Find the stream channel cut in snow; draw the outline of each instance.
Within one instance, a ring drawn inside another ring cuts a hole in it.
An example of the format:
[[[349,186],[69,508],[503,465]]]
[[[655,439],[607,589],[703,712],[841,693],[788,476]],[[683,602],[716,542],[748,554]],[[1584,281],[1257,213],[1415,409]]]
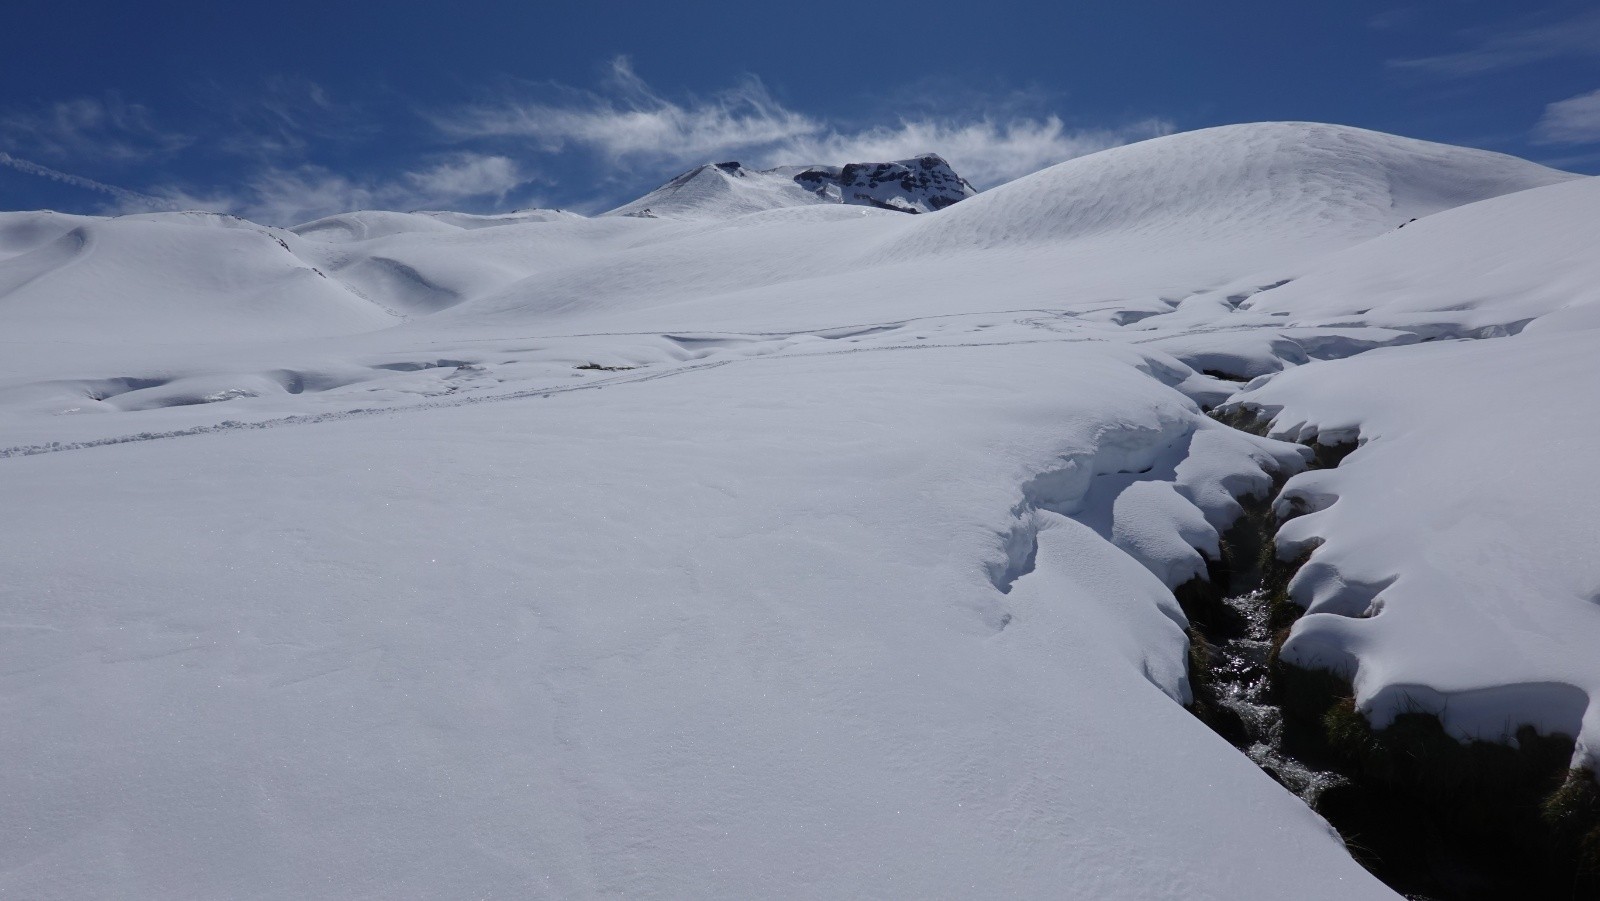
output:
[[[1362,858],[1400,891],[1465,899],[1554,882],[1589,892],[1600,847],[1592,774],[1600,748],[1600,485],[1591,468],[1600,437],[1600,182],[1494,154],[1328,125],[1270,122],[1173,135],[1076,159],[976,195],[936,156],[887,164],[754,171],[730,162],[699,167],[610,215],[353,212],[285,229],[199,212],[97,218],[45,212],[0,213],[0,751],[0,895],[31,898],[755,897],[1394,898],[1352,854],[1373,829],[1350,841],[1262,767],[1340,822],[1358,823],[1387,792],[1471,832],[1412,869]],[[1453,795],[1395,773],[1394,737],[1419,733],[1526,780],[1504,803],[1537,843],[1506,849],[1438,798],[1480,796],[1467,768]],[[1191,713],[1210,691],[1248,727],[1248,759]],[[1224,592],[1217,567],[1243,572],[1243,522],[1270,557],[1261,584]],[[1202,635],[1197,611],[1232,603],[1235,633]],[[1356,447],[1334,467],[1317,465],[1327,446]],[[1220,675],[1189,669],[1206,644]]]

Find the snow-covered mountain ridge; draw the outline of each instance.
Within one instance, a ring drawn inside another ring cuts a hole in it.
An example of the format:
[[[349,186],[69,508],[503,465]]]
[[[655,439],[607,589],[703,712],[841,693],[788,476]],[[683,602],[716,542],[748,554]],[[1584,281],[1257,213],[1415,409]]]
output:
[[[820,203],[870,206],[899,212],[920,213],[942,209],[977,193],[937,154],[925,154],[915,158],[884,163],[852,163],[841,166],[788,166],[765,170],[752,170],[735,161],[703,165],[677,176],[659,188],[606,214],[652,218],[703,219],[727,218],[772,209]]]
[[[1457,737],[1504,741],[1520,724],[1571,736],[1571,765],[1600,764],[1600,570],[1587,548],[1600,498],[1586,469],[1600,322],[1600,183],[1508,157],[1324,124],[1262,123],[1179,134],[1072,160],[975,196],[943,163],[783,170],[701,167],[609,215],[352,212],[285,229],[205,214],[0,213],[0,541],[5,551],[0,795],[10,799],[0,891],[24,897],[456,896],[1394,898],[1352,858],[1325,821],[1182,708],[1197,697],[1193,623],[1173,594],[1209,579],[1243,510],[1277,502],[1284,560],[1309,554],[1288,592],[1307,611],[1284,638],[1282,658],[1348,678],[1355,708],[1377,726],[1421,708]],[[1364,442],[1335,469],[1308,470],[1307,440]],[[1223,427],[1205,409],[1258,415],[1272,438]]]

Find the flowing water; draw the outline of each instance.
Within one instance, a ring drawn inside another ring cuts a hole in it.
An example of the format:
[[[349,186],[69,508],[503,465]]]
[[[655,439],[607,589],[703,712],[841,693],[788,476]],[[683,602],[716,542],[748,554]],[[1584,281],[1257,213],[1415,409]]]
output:
[[[1257,765],[1313,807],[1322,792],[1346,782],[1345,776],[1312,769],[1283,753],[1283,718],[1281,710],[1272,700],[1269,662],[1272,648],[1272,635],[1266,598],[1260,589],[1249,593],[1225,598],[1224,602],[1237,614],[1242,633],[1213,645],[1212,676],[1217,704],[1237,715],[1243,726],[1244,741],[1238,745]]]

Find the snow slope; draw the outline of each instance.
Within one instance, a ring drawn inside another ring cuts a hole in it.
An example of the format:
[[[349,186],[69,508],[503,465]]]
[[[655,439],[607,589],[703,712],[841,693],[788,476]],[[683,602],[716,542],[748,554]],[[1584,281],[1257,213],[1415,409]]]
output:
[[[1294,591],[1324,606],[1325,585],[1402,574],[1378,618],[1306,616],[1290,644],[1357,668],[1363,703],[1380,716],[1385,685],[1472,693],[1561,729],[1589,714],[1572,692],[1516,689],[1536,681],[1592,690],[1593,573],[1569,548],[1595,506],[1572,453],[1474,417],[1474,397],[1563,422],[1583,441],[1587,330],[1447,344],[1423,339],[1579,316],[1552,284],[1584,285],[1581,239],[1545,240],[1593,226],[1591,183],[1511,158],[1329,126],[1269,123],[1177,135],[1072,161],[924,216],[829,201],[719,169],[690,174],[682,217],[352,212],[287,230],[181,215],[101,219],[15,212],[0,223],[0,491],[3,752],[0,890],[26,897],[810,897],[1389,898],[1317,816],[1187,713],[1186,623],[1169,589],[1203,573],[1240,501],[1304,467],[1307,450],[1225,429],[1200,411],[1230,398],[1276,410],[1282,437],[1358,428],[1373,441],[1336,471],[1295,476],[1290,497],[1342,499],[1285,527],[1295,540],[1325,540]],[[1479,572],[1441,564],[1483,551],[1495,529],[1462,527],[1418,565],[1407,537],[1480,501],[1520,512],[1519,555],[1539,536],[1563,537],[1486,587],[1539,571],[1539,599],[1458,598]],[[1561,220],[1505,256],[1497,294],[1469,294],[1482,273],[1448,263],[1454,248],[1493,249],[1559,206]],[[1473,677],[1418,653],[1414,620],[1499,654]],[[1442,442],[1479,445],[1401,494],[1394,486]],[[1347,310],[1343,284],[1374,296]]]
[[[1600,242],[1600,224],[1594,216],[1600,205],[1600,180],[1584,179],[1517,193],[1438,214],[1324,260],[1298,280],[1249,299],[1243,306],[1266,313],[1286,313],[1297,321],[1361,321],[1442,337],[1517,330],[1541,319],[1538,330],[1600,323],[1593,313],[1600,294],[1594,250]]]

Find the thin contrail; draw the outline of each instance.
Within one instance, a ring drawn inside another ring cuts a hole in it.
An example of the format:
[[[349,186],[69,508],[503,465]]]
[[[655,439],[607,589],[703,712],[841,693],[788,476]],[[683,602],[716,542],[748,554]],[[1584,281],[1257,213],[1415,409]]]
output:
[[[181,209],[180,205],[168,199],[145,194],[64,172],[26,160],[15,157],[0,150],[0,164],[24,173],[107,194],[120,200],[146,205],[156,209],[173,211]]]

